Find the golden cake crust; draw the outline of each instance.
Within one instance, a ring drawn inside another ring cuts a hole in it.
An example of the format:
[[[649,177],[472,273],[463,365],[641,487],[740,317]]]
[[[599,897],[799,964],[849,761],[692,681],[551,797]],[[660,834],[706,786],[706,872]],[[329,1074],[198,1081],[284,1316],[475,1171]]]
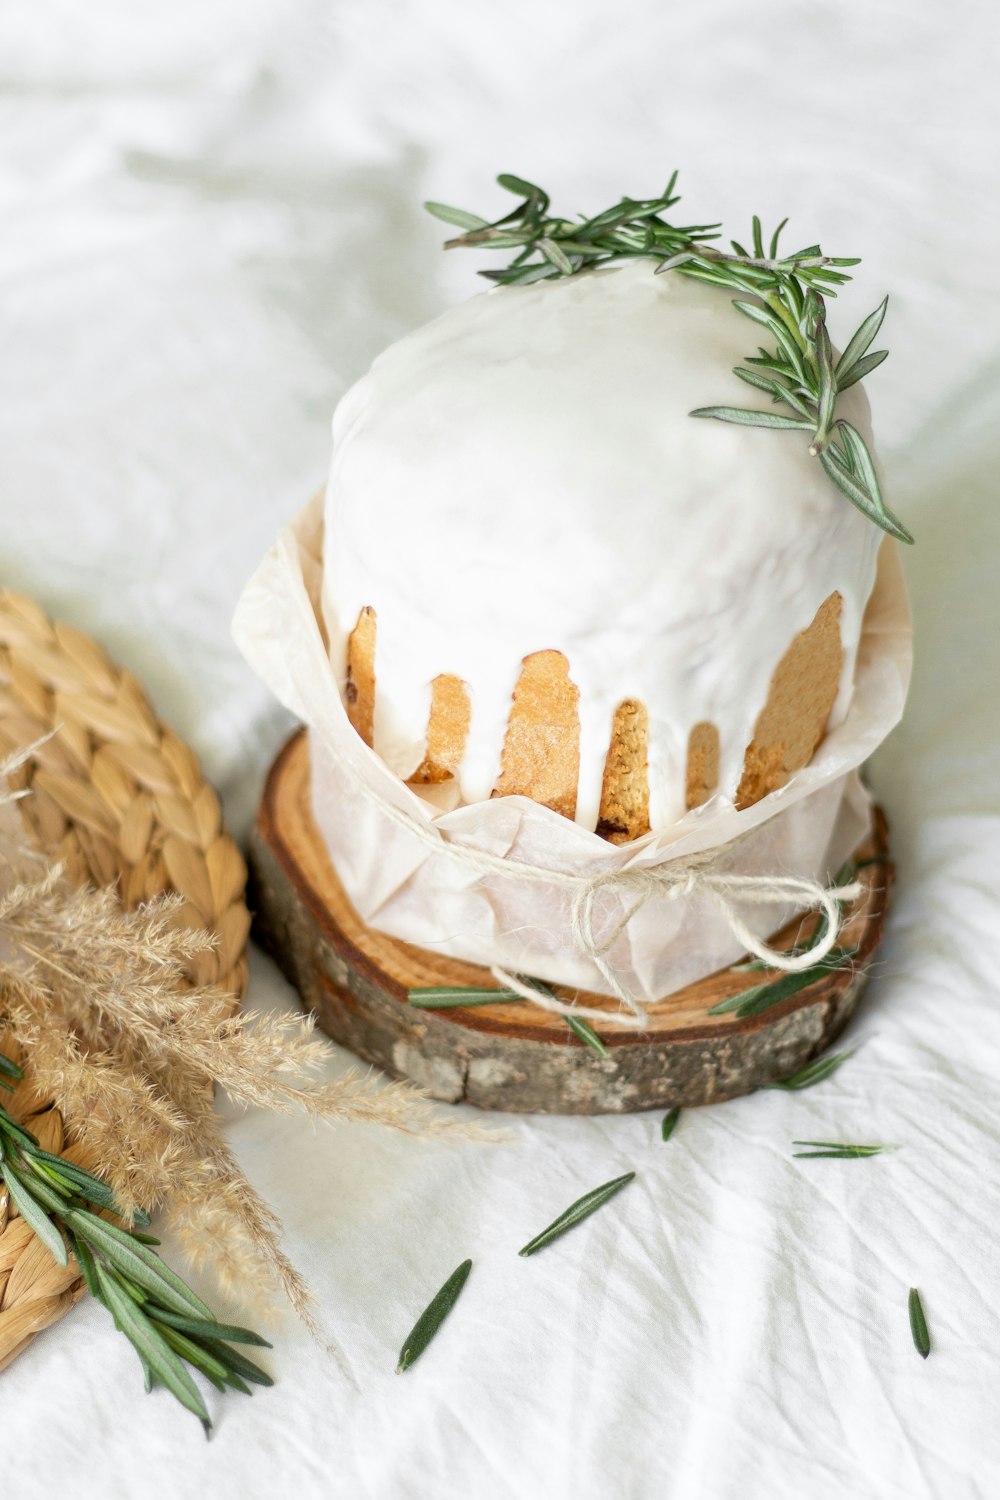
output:
[[[807,764],[822,739],[838,692],[844,658],[840,629],[841,597],[835,591],[823,602],[809,626],[795,636],[772,675],[768,696],[745,754],[735,806],[744,809],[784,784],[794,772]],[[525,656],[513,696],[494,796],[524,795],[572,819],[575,813],[579,772],[579,694],[564,654],[548,648]],[[604,770],[597,832],[614,844],[627,842],[649,832],[648,713],[645,704],[626,698],[616,709]],[[416,784],[444,783],[455,774],[462,760],[472,712],[466,685],[456,676],[445,673],[433,679],[425,757],[410,781]],[[373,743],[377,622],[373,608],[363,608],[348,641],[347,710],[351,723],[369,746]],[[717,727],[705,720],[694,726],[689,737],[686,773],[686,806],[701,805],[717,790],[721,749]]]

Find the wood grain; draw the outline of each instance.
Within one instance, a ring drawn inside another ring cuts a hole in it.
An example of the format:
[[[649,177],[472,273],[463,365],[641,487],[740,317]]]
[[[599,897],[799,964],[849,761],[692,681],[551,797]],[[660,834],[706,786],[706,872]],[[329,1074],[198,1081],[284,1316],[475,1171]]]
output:
[[[735,1096],[788,1076],[832,1042],[853,1012],[881,935],[892,879],[884,817],[878,812],[873,834],[858,851],[858,858],[876,860],[859,872],[864,891],[848,915],[843,941],[858,950],[850,968],[831,971],[810,987],[758,1017],[742,1021],[706,1014],[716,1002],[759,981],[760,973],[719,972],[652,1005],[648,1029],[640,1033],[596,1026],[611,1055],[603,1060],[571,1034],[561,1019],[521,1003],[433,1012],[409,1006],[408,989],[432,984],[494,986],[489,970],[428,951],[368,928],[353,908],[336,875],[311,815],[308,740],[301,731],[282,749],[268,777],[250,847],[251,903],[256,908],[255,931],[332,1037],[393,1075],[413,1078],[440,1099],[517,1112],[596,1113],[706,1104]],[[777,946],[791,945],[799,926],[797,920],[772,939]],[[616,1000],[586,993],[581,1003],[614,1010]],[[556,988],[567,999],[575,992]]]

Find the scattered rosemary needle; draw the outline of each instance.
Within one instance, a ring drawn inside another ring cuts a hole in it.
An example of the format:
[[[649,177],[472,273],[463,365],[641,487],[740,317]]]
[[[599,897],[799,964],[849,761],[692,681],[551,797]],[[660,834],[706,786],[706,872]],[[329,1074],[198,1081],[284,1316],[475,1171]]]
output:
[[[512,990],[455,986],[414,987],[408,991],[408,1003],[416,1008],[435,1009],[445,1009],[471,1007],[504,1003],[523,1002],[523,997]]]
[[[764,1086],[769,1089],[788,1091],[799,1091],[813,1086],[832,1076],[853,1054],[852,1049],[813,1060],[783,1080]]]
[[[661,1126],[661,1136],[663,1141],[667,1142],[670,1138],[675,1128],[681,1113],[680,1107],[674,1107],[664,1115]]]
[[[564,1018],[570,1030],[599,1056],[606,1058],[610,1056],[609,1050],[591,1025],[585,1019],[566,1014]]]
[[[821,963],[797,972],[784,973],[726,998],[709,1009],[708,1015],[734,1014],[736,1020],[754,1016],[780,1003],[825,977],[831,972],[850,963],[858,949],[834,948]]]
[[[570,275],[599,266],[643,257],[658,261],[657,272],[671,271],[741,293],[731,305],[771,338],[773,348],[760,347],[732,372],[788,413],[721,405],[698,408],[689,415],[752,427],[808,433],[809,451],[838,490],[877,526],[906,543],[914,538],[885,504],[872,457],[859,430],[837,413],[838,396],[883,363],[888,351],[870,350],[884,319],[888,298],[862,322],[836,359],[827,329],[825,297],[835,297],[858,258],[825,256],[817,243],[780,256],[777,246],[788,219],[782,221],[766,245],[760,219],[754,215],[750,250],[734,240],[727,251],[710,242],[720,238],[718,223],[676,227],[663,216],[678,200],[675,171],[660,196],[649,199],[626,198],[595,216],[570,218],[551,214],[548,192],[513,174],[500,174],[497,184],[522,200],[512,211],[491,222],[481,216],[433,201],[424,204],[428,212],[463,231],[444,246],[516,251],[508,266],[479,273],[500,284],[523,284]]]
[[[925,1360],[931,1351],[931,1343],[927,1323],[919,1291],[915,1288],[910,1288],[908,1298],[908,1307],[910,1327],[914,1345],[921,1357]]]
[[[396,1373],[402,1373],[409,1368],[426,1348],[457,1301],[472,1268],[472,1259],[465,1259],[449,1277],[420,1316],[404,1342],[399,1357]]]
[[[562,1235],[604,1205],[635,1177],[635,1172],[629,1172],[592,1190],[576,1201],[545,1229],[525,1245],[518,1253],[522,1256],[530,1256]]]
[[[804,1151],[796,1151],[792,1153],[793,1157],[804,1158],[816,1158],[863,1159],[899,1149],[894,1146],[881,1145],[863,1145],[833,1142],[795,1140],[793,1145],[814,1148]]]

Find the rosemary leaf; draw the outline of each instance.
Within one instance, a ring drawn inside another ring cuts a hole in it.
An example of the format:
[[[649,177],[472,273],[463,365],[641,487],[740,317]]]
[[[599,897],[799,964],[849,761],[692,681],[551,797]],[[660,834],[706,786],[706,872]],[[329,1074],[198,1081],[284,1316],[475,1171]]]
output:
[[[142,1362],[148,1388],[150,1373],[175,1396],[178,1401],[199,1418],[207,1436],[212,1428],[209,1415],[198,1390],[180,1358],[141,1310],[126,1293],[110,1270],[98,1261],[96,1269],[101,1299],[111,1313],[116,1325],[132,1343]]]
[[[102,1208],[108,1209],[120,1218],[126,1217],[119,1207],[112,1191],[100,1178],[62,1157],[37,1149],[32,1151],[29,1161],[34,1169],[48,1168],[49,1172],[45,1174],[51,1181],[52,1173],[70,1193]],[[132,1215],[132,1222],[144,1226],[151,1222],[147,1213],[137,1209]]]
[[[664,1116],[661,1125],[661,1137],[664,1142],[668,1141],[673,1133],[681,1113],[680,1107],[674,1107],[667,1112]]]
[[[794,429],[808,431],[813,431],[813,423],[799,418],[793,418],[770,412],[724,406],[716,406],[695,409],[688,414],[693,417],[717,419],[729,423],[753,427],[777,429]]]
[[[895,1150],[895,1147],[882,1145],[861,1145],[833,1142],[796,1140],[792,1144],[816,1149],[792,1152],[793,1157],[806,1158],[864,1159]]]
[[[227,1366],[230,1372],[253,1384],[263,1387],[271,1387],[274,1383],[272,1377],[258,1367],[255,1363],[217,1339],[205,1337],[202,1341],[206,1347],[216,1354],[220,1361]]]
[[[449,1277],[420,1316],[404,1342],[399,1357],[396,1373],[402,1373],[411,1366],[426,1348],[455,1304],[464,1286],[472,1267],[471,1258],[461,1263]]]
[[[594,1029],[585,1019],[569,1015],[564,1017],[570,1030],[586,1045],[599,1056],[606,1058],[610,1055],[609,1050]]]
[[[226,1366],[207,1349],[199,1345],[179,1331],[161,1322],[153,1312],[150,1316],[153,1325],[171,1348],[185,1360],[209,1379],[221,1390],[225,1385],[228,1372]]]
[[[912,543],[913,537],[880,500],[868,494],[853,478],[834,453],[823,451],[818,454],[821,465],[835,484],[860,511],[891,535],[904,542]]]
[[[821,319],[817,326],[814,338],[817,360],[817,371],[819,388],[818,418],[814,445],[824,443],[829,434],[833,418],[837,392],[837,386],[833,371],[832,352],[830,341],[825,322]]]
[[[780,1003],[828,975],[831,971],[848,963],[858,951],[854,948],[848,949],[834,948],[822,963],[797,972],[780,974],[775,978],[744,990],[719,1002],[708,1010],[709,1015],[734,1013],[737,1020],[752,1017]]]
[[[100,1291],[97,1279],[95,1260],[87,1244],[71,1234],[71,1247],[81,1271],[89,1293],[96,1298],[100,1299]]]
[[[842,391],[859,382],[880,365],[888,356],[888,350],[881,350],[866,355],[853,366],[847,374],[843,375],[838,373],[836,377],[838,391]]]
[[[931,1343],[925,1315],[919,1291],[915,1288],[910,1288],[908,1298],[908,1308],[910,1328],[914,1346],[925,1361],[931,1351]]]
[[[830,1077],[853,1055],[853,1051],[846,1051],[817,1059],[807,1064],[783,1080],[764,1086],[769,1089],[788,1091],[799,1091],[813,1086]]]
[[[888,305],[887,296],[875,311],[866,318],[853,335],[837,362],[836,369],[837,382],[840,389],[845,389],[845,380],[866,354],[879,331],[884,320]]]
[[[468,231],[488,228],[488,221],[475,214],[440,203],[432,201],[426,201],[423,206],[425,210],[440,220]]]
[[[868,449],[861,436],[851,424],[840,419],[837,424],[837,431],[850,464],[851,470],[865,488],[876,504],[884,506],[874,464]]]
[[[188,1318],[165,1309],[157,1308],[155,1316],[158,1320],[183,1333],[267,1348],[272,1348],[271,1344],[253,1331],[234,1325],[221,1324],[212,1319],[202,1319]]]
[[[408,1003],[417,1008],[440,1009],[471,1007],[501,1003],[521,1002],[524,998],[511,990],[454,986],[434,986],[411,988],[408,993]]]
[[[635,1172],[629,1172],[592,1190],[576,1201],[538,1235],[527,1243],[518,1253],[522,1256],[530,1256],[559,1237],[596,1211],[614,1196],[635,1177]]]

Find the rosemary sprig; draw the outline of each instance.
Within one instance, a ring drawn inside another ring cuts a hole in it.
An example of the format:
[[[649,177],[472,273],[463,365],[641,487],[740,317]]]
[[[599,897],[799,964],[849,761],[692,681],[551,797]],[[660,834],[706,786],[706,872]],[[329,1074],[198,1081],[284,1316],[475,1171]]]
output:
[[[788,1091],[799,1091],[813,1086],[830,1077],[854,1054],[850,1050],[813,1060],[783,1080],[764,1086],[769,1089]]]
[[[592,1190],[576,1201],[519,1251],[520,1256],[530,1256],[559,1237],[593,1213],[635,1178],[635,1172],[629,1172]]]
[[[212,1427],[208,1411],[188,1367],[197,1370],[221,1391],[228,1387],[250,1394],[248,1382],[268,1386],[274,1382],[256,1364],[228,1347],[231,1342],[270,1348],[265,1340],[250,1330],[218,1322],[204,1302],[161,1260],[152,1247],[160,1242],[137,1227],[123,1227],[100,1214],[111,1213],[124,1222],[125,1217],[107,1184],[81,1167],[43,1150],[36,1137],[0,1106],[0,1174],[19,1213],[61,1266],[73,1252],[89,1292],[102,1303],[136,1350],[144,1372],[147,1392],[159,1383],[200,1419],[207,1435]],[[0,1075],[16,1081],[23,1076],[19,1068],[0,1056]],[[149,1216],[139,1211],[132,1215],[131,1226],[148,1226]]]
[[[926,1359],[931,1351],[931,1343],[927,1324],[921,1298],[918,1289],[910,1288],[908,1296],[908,1308],[910,1328],[914,1345],[921,1357]]]
[[[582,1018],[571,1016],[564,1017],[570,1030],[587,1046],[600,1057],[607,1058],[611,1055],[609,1050],[589,1022]]]
[[[822,962],[797,972],[781,974],[729,997],[710,1008],[706,1014],[715,1015],[734,1013],[737,1020],[757,1015],[789,998],[835,970],[849,964],[857,952],[856,948],[838,948],[831,950]]]
[[[732,373],[791,413],[726,406],[699,407],[690,415],[749,426],[802,431],[810,435],[809,449],[833,484],[878,527],[908,543],[913,537],[884,503],[871,453],[857,429],[836,413],[838,395],[882,364],[888,351],[870,349],[884,320],[887,298],[860,325],[835,361],[827,328],[825,297],[835,297],[858,258],[824,256],[818,243],[779,256],[779,241],[788,219],[781,221],[766,247],[760,218],[752,219],[752,252],[734,240],[729,251],[718,248],[720,224],[676,226],[663,217],[679,200],[674,171],[662,195],[651,199],[628,198],[592,217],[567,218],[550,213],[550,197],[542,188],[512,174],[500,174],[498,184],[521,200],[513,210],[494,221],[433,201],[424,205],[431,214],[463,231],[444,246],[516,251],[507,267],[482,271],[484,277],[507,286],[572,275],[601,265],[637,258],[656,259],[658,273],[669,270],[741,293],[732,305],[770,337],[771,348],[761,347]]]
[[[467,1259],[457,1267],[437,1293],[419,1318],[404,1342],[399,1357],[396,1373],[402,1373],[411,1366],[432,1340],[459,1297],[472,1268],[472,1259]]]
[[[664,1116],[661,1125],[661,1137],[664,1142],[668,1141],[673,1133],[681,1113],[680,1107],[674,1107],[667,1112]]]
[[[446,1009],[485,1006],[502,1003],[524,1002],[525,997],[513,990],[455,986],[412,987],[408,992],[408,1003],[418,1008],[431,1009]],[[611,1054],[595,1030],[585,1019],[570,1015],[562,1015],[570,1031],[600,1057],[607,1058]],[[524,983],[553,998],[555,991],[543,981],[530,976],[518,976]]]
[[[792,1152],[793,1157],[806,1158],[866,1159],[877,1155],[896,1150],[895,1146],[879,1145],[861,1145],[833,1142],[796,1140],[792,1144],[816,1149]]]

